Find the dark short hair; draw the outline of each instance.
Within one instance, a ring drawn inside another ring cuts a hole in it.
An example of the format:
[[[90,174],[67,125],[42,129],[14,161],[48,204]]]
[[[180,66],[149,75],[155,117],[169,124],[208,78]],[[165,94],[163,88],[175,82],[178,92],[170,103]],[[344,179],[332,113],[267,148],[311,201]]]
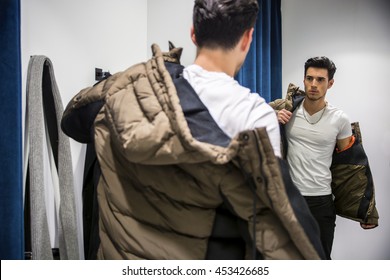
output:
[[[255,24],[259,8],[257,0],[195,0],[193,12],[193,23],[196,40],[198,47],[205,47],[213,49],[218,48],[222,48],[228,50],[235,47],[246,30],[250,29]]]
[[[328,58],[324,56],[320,56],[316,57],[310,58],[305,62],[304,70],[305,68],[305,72],[304,73],[306,77],[307,69],[310,67],[320,68],[327,69],[328,71],[328,79],[331,80],[332,80],[337,69],[334,63]]]

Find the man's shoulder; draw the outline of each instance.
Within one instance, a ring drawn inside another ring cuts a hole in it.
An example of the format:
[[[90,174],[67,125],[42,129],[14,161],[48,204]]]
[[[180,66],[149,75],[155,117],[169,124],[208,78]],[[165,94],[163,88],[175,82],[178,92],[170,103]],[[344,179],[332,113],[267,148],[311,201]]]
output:
[[[202,69],[199,65],[194,64],[190,64],[186,66],[185,66],[183,70],[184,71],[190,71],[190,72]]]
[[[340,124],[343,125],[350,122],[349,116],[341,109],[333,105],[328,103],[327,108],[328,112],[329,110],[330,115],[334,121],[335,121]]]
[[[327,105],[327,109],[330,113],[340,115],[344,115],[346,114],[343,110],[328,102]]]

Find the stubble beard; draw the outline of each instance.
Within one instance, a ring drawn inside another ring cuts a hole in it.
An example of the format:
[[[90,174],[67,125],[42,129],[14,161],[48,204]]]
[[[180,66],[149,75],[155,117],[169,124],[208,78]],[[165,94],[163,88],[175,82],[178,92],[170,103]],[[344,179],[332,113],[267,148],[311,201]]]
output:
[[[322,95],[321,97],[317,96],[313,96],[307,95],[307,98],[311,101],[317,101],[322,99]]]

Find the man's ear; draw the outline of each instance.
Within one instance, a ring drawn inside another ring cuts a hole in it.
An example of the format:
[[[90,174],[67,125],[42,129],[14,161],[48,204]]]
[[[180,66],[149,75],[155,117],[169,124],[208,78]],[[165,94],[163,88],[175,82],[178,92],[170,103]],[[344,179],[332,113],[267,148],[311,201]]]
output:
[[[249,50],[253,37],[254,28],[253,27],[250,29],[246,30],[244,34],[243,34],[241,46],[242,50],[245,51]]]
[[[192,42],[197,46],[196,38],[194,30],[194,28],[192,25],[191,28],[190,33]]]
[[[327,89],[329,89],[333,86],[334,82],[334,79],[333,79],[328,82],[328,86]]]

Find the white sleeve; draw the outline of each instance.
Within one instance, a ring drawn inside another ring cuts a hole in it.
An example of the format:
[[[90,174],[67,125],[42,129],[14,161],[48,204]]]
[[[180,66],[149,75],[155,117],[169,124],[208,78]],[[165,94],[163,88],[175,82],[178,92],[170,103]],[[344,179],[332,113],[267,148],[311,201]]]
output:
[[[348,117],[344,112],[340,118],[340,129],[338,134],[337,137],[338,141],[340,139],[344,139],[352,135],[352,130],[350,121]]]
[[[253,128],[258,127],[266,127],[267,132],[272,146],[273,146],[274,152],[276,156],[281,157],[281,142],[280,129],[276,114],[272,107],[268,104],[264,102],[257,109],[257,118],[254,124]]]

